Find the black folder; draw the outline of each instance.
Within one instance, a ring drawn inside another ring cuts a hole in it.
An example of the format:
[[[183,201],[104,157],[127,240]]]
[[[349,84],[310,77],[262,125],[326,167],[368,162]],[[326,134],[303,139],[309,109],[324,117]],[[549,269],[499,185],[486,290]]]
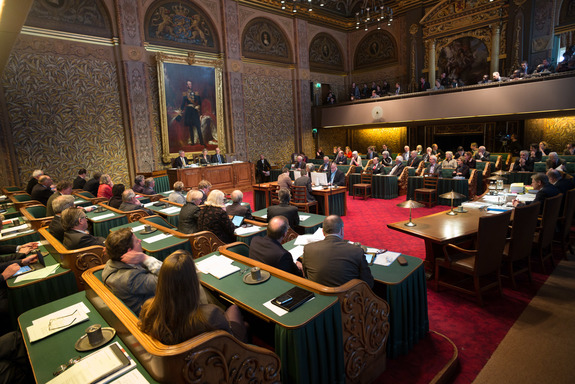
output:
[[[272,300],[271,302],[275,305],[289,312],[290,312],[297,308],[314,297],[315,297],[314,293],[306,290],[300,287],[296,286],[288,291]],[[289,301],[285,302],[285,297],[292,297]]]

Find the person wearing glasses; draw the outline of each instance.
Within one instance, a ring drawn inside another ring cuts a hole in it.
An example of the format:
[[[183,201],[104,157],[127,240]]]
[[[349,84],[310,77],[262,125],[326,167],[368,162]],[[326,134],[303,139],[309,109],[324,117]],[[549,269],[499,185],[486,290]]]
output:
[[[65,230],[63,244],[67,249],[79,249],[95,245],[99,245],[103,246],[105,239],[101,237],[95,237],[88,232],[88,220],[85,213],[81,208],[74,207],[65,209],[62,213],[62,225]]]

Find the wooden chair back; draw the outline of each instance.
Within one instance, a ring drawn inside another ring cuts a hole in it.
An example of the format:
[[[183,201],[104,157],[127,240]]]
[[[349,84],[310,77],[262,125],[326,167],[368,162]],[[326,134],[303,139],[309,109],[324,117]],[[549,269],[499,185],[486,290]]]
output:
[[[8,196],[8,197],[14,205],[15,209],[19,211],[21,208],[30,205],[42,205],[39,201],[35,200],[32,199],[31,195],[30,195],[26,193],[15,193],[13,194]]]
[[[398,186],[399,192],[398,190],[398,195],[407,195],[408,180],[409,174],[409,167],[405,167],[402,172],[398,178]]]
[[[545,199],[543,213],[539,230],[539,246],[543,249],[550,249],[551,247],[556,225],[560,210],[562,201],[562,193],[555,196]]]
[[[291,188],[291,202],[297,204],[303,204],[307,203],[307,187],[305,186],[298,186],[292,185]]]
[[[112,207],[106,203],[102,202],[97,205],[99,205],[113,212],[126,216],[128,220],[128,223],[139,221],[141,218],[149,216],[149,214],[145,211],[143,209],[139,209],[131,211],[123,211]]]
[[[525,258],[529,258],[531,252],[532,244],[538,221],[538,217],[540,210],[540,203],[539,202],[515,208],[513,224],[511,230],[508,256],[511,261],[517,261]]]
[[[501,268],[502,257],[506,241],[506,235],[511,215],[511,210],[497,215],[480,217],[477,238],[477,254],[475,258],[475,275],[482,276],[495,272]]]
[[[35,205],[28,205],[20,208],[20,211],[24,217],[28,220],[31,226],[35,231],[42,227],[48,226],[52,220],[53,216],[46,217],[46,207],[40,203]]]
[[[475,169],[470,169],[470,176],[468,180],[468,197],[470,200],[474,199],[477,194],[477,170]]]
[[[270,199],[271,205],[277,205],[280,203],[278,193],[280,188],[279,185],[274,185],[273,188],[272,187],[270,193],[271,201]]]

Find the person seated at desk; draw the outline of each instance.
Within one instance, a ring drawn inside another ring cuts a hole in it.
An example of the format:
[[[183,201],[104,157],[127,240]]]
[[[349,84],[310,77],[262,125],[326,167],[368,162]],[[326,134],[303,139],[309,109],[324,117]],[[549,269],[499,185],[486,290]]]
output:
[[[311,202],[316,200],[314,196],[311,194],[312,190],[311,179],[308,175],[308,173],[306,169],[305,168],[301,170],[301,176],[295,180],[293,185],[296,186],[305,186],[306,188],[306,197],[308,202]]]
[[[292,165],[292,169],[299,170],[305,169],[306,165],[306,163],[301,155],[298,155],[295,162]]]
[[[186,202],[182,208],[179,215],[178,231],[186,234],[190,234],[194,233],[198,231],[197,226],[198,217],[200,209],[199,207],[202,202],[202,193],[197,190],[190,190],[187,194],[186,198]]]
[[[291,197],[290,190],[285,188],[281,188],[278,193],[279,205],[272,205],[267,208],[267,217],[268,223],[273,218],[277,216],[283,216],[287,218],[291,228],[295,228],[300,222],[299,213],[297,207],[290,205],[290,201]]]
[[[435,155],[431,155],[429,159],[429,163],[425,169],[424,174],[425,175],[427,175],[435,177],[439,177],[441,174],[441,165],[437,163],[437,156]]]
[[[176,181],[173,185],[174,192],[173,190],[168,197],[168,201],[173,202],[180,204],[185,204],[184,183],[180,181]]]
[[[398,176],[399,177],[403,171],[403,170],[405,167],[405,165],[403,163],[403,158],[401,155],[397,155],[395,162],[395,163],[389,174],[390,175]]]
[[[138,210],[142,210],[149,215],[155,214],[150,210],[144,207],[142,203],[136,198],[136,195],[132,189],[127,189],[122,194],[122,203],[119,208],[120,211],[127,212]]]
[[[422,156],[422,161],[427,162],[431,161],[430,160],[430,158],[433,154],[433,151],[431,147],[427,147],[426,149],[426,153]]]
[[[208,154],[208,151],[205,147],[202,152],[202,154],[199,158],[199,164],[202,165],[206,165],[210,164],[211,160],[211,158]]]
[[[241,341],[246,341],[247,331],[239,308],[235,305],[231,305],[225,312],[219,307],[213,304],[202,303],[201,296],[201,288],[194,261],[191,255],[186,250],[178,250],[167,257],[161,266],[157,279],[157,283],[154,282],[155,293],[150,294],[151,298],[147,299],[141,308],[139,326],[142,331],[167,345],[175,345],[186,341],[202,333],[217,330],[227,331]]]
[[[437,156],[437,159],[439,163],[440,158],[444,156],[444,152],[440,149],[436,143],[435,143],[431,145],[432,151],[432,153]]]
[[[391,166],[393,161],[392,162],[389,151],[386,150],[382,152],[382,155],[381,162],[383,166]]]
[[[86,176],[87,172],[85,168],[83,168],[78,171],[78,176],[74,179],[73,184],[73,189],[83,189],[86,183]]]
[[[549,147],[548,143],[544,142],[546,141],[542,141],[539,143],[539,147],[540,153],[541,151],[544,155],[548,155],[551,153],[551,149]]]
[[[179,156],[175,158],[172,162],[172,168],[183,168],[187,167],[188,163],[188,159],[185,155],[185,151],[181,149],[180,151],[179,149]]]
[[[2,383],[34,383],[34,376],[31,368],[26,349],[25,344],[19,331],[13,331],[5,334],[0,337],[0,371],[2,374]]]
[[[529,153],[527,150],[523,150],[521,151],[520,152],[520,156],[515,162],[511,168],[510,172],[533,172],[534,168],[534,162],[532,158],[530,158]]]
[[[162,262],[151,256],[144,254],[141,245],[141,241],[132,233],[131,228],[123,228],[110,233],[106,241],[106,253],[109,259],[106,263],[102,273],[102,281],[116,296],[138,316],[143,303],[154,296],[156,292],[157,278]]]
[[[30,194],[31,196],[32,192],[32,189],[38,184],[39,180],[40,177],[44,174],[42,170],[34,170],[32,176],[32,178],[28,181],[26,189],[25,188],[26,193]]]
[[[410,167],[417,168],[421,162],[423,160],[417,156],[417,153],[414,149],[412,152],[411,150],[410,156],[407,161],[407,166]]]
[[[226,211],[228,215],[238,216],[242,216],[247,219],[253,219],[251,211],[251,207],[248,205],[244,206],[243,204],[242,206],[243,194],[240,190],[234,190],[231,195],[232,204],[226,207]]]
[[[277,183],[279,188],[285,188],[289,190],[291,188],[292,182],[292,181],[289,175],[290,170],[286,167],[282,167],[282,172],[278,177]]]
[[[134,185],[132,188],[133,191],[137,194],[143,194],[145,179],[146,178],[142,175],[137,175],[135,178]]]
[[[267,159],[265,159],[264,155],[260,153],[260,159],[256,164],[256,175],[259,181],[261,182],[265,182],[269,181],[270,174],[271,170],[271,166]]]
[[[362,167],[362,160],[357,151],[353,151],[352,154],[352,156],[350,162],[350,166],[361,167]]]
[[[566,168],[565,161],[558,156],[557,152],[549,152],[549,157],[546,162],[546,168],[547,170],[552,169],[556,169],[565,172]]]
[[[112,197],[108,200],[108,205],[116,209],[119,209],[122,203],[122,195],[125,190],[125,188],[124,184],[115,184],[112,188]]]
[[[66,208],[62,213],[62,225],[65,230],[63,244],[67,249],[72,250],[79,249],[95,245],[103,246],[105,239],[101,237],[95,237],[88,232],[88,220],[84,211],[78,207]]]
[[[31,194],[32,200],[36,200],[42,204],[46,206],[48,201],[50,197],[53,193],[51,187],[52,183],[52,179],[47,175],[43,175],[39,177],[38,182],[33,188]]]
[[[144,180],[144,186],[143,184],[142,194],[147,195],[152,195],[156,194],[155,190],[154,189],[155,185],[155,181],[153,177],[149,177]]]
[[[105,174],[100,177],[100,185],[98,189],[97,197],[101,197],[106,199],[107,200],[108,200],[113,196],[112,191],[113,183],[110,176],[107,174]]]
[[[286,217],[281,215],[273,217],[268,223],[267,230],[267,236],[263,237],[259,236],[254,237],[250,243],[249,254],[250,258],[261,262],[284,271],[298,276],[302,276],[303,267],[300,261],[294,262],[291,253],[282,247],[282,242],[286,235],[289,227],[289,223]]]
[[[330,172],[327,176],[328,181],[328,185],[337,186],[345,186],[346,183],[345,178],[345,174],[341,171],[340,171],[335,163],[331,164]]]
[[[324,161],[322,165],[319,167],[318,172],[327,172],[329,171],[331,167],[330,160],[328,156],[324,156],[323,161]]]
[[[343,151],[339,151],[337,156],[335,157],[334,162],[337,165],[347,165],[347,158],[344,153]]]
[[[457,160],[457,166],[455,170],[453,172],[453,176],[457,176],[467,178],[469,177],[469,167],[466,165],[463,157],[459,157]]]
[[[54,214],[53,218],[50,223],[48,228],[48,232],[60,242],[63,243],[65,230],[62,225],[61,214],[63,211],[69,208],[74,207],[74,196],[68,195],[63,195],[56,198],[52,204],[54,210]]]
[[[442,163],[441,161],[441,166],[443,169],[446,168],[456,168],[457,166],[457,161],[453,158],[453,154],[452,151],[446,151],[445,154],[445,159]]]
[[[4,244],[0,244],[0,255],[7,255],[0,259],[0,261],[6,261],[20,259],[22,258],[30,252],[38,247],[38,242],[30,242],[22,245]],[[0,231],[3,227],[3,222],[5,219],[4,215],[0,214]],[[14,255],[7,256],[12,253]]]
[[[407,146],[404,146],[404,153],[400,154],[402,155],[403,160],[408,161],[411,155],[411,152],[409,146],[405,145]]]
[[[212,185],[210,182],[204,179],[200,181],[198,185],[198,189],[202,194],[201,204],[204,204],[207,199],[209,193],[210,193]]]
[[[323,233],[326,239],[313,243],[304,246],[303,261],[303,271],[309,280],[331,287],[341,286],[351,280],[356,279],[360,279],[366,282],[371,288],[374,284],[374,279],[372,275],[364,253],[363,249],[357,245],[353,245],[344,240],[344,224],[341,218],[336,215],[330,215],[323,221]]]
[[[474,159],[477,161],[482,161],[480,162],[486,161],[490,161],[490,153],[487,151],[486,150],[485,146],[480,146],[478,149],[477,153],[475,154]]]
[[[534,162],[538,162],[542,161],[542,157],[544,154],[544,153],[540,151],[539,146],[537,143],[531,143],[530,146],[530,158],[533,159]]]
[[[463,147],[462,146],[458,146],[457,150],[454,156],[455,161],[456,160],[460,157],[465,157],[465,151]]]
[[[532,202],[528,202],[524,203],[518,201],[517,199],[513,200],[513,206],[515,207],[536,202],[540,202],[540,214],[544,213],[543,212],[545,200],[550,197],[554,197],[560,193],[559,189],[554,185],[550,183],[548,178],[545,173],[537,173],[531,176],[532,180],[531,186],[532,186],[534,190],[538,191],[535,198]]]
[[[471,151],[467,151],[469,152],[466,152],[464,157],[465,161],[465,164],[471,169],[476,169],[476,161]]]
[[[382,174],[383,172],[383,163],[382,165],[379,161],[379,156],[378,158],[377,156],[372,159],[372,164],[370,167],[372,174],[376,175],[378,174]]]
[[[222,153],[221,155],[221,151],[219,147],[216,147],[215,151],[217,152],[215,154],[211,156],[211,161],[212,163],[221,164],[226,163],[226,158]]]
[[[563,194],[563,202],[565,198],[567,193],[571,189],[575,187],[574,180],[571,176],[563,172],[556,169],[549,169],[546,174],[548,178],[550,184],[556,186],[559,192]],[[563,203],[562,205],[561,213],[563,210]]]
[[[575,143],[567,143],[563,154],[568,156],[572,156],[575,155]]]
[[[375,152],[375,146],[369,146],[367,149],[366,160],[370,160],[377,156],[377,152]]]
[[[91,193],[95,198],[97,195],[100,182],[99,180],[102,174],[99,172],[95,172],[93,175],[92,179],[88,180],[84,186],[84,190]]]
[[[225,210],[224,199],[224,193],[217,189],[210,192],[204,206],[200,210],[198,217],[198,231],[210,231],[225,243],[230,243],[236,240],[234,232],[235,231],[235,227]]]
[[[62,195],[71,195],[72,191],[72,183],[65,181],[61,181],[56,184],[56,192],[53,193],[48,200],[46,207],[46,217],[54,216],[53,201],[58,197]]]

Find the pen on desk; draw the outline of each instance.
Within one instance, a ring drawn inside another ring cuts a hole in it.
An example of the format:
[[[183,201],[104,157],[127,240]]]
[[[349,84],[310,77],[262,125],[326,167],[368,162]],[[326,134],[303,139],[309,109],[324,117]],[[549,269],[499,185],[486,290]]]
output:
[[[378,253],[374,253],[376,254],[373,254],[371,261],[369,264],[369,265],[373,265],[377,257]]]

